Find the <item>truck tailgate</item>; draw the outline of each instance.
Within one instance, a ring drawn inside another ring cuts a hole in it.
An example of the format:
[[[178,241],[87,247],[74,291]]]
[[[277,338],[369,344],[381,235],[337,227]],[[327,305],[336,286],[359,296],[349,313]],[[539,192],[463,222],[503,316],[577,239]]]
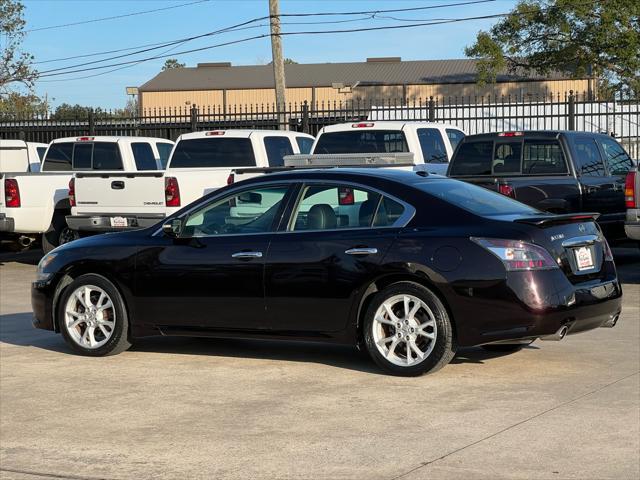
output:
[[[75,192],[76,206],[72,211],[73,215],[96,214],[104,213],[109,214],[116,214],[165,213],[164,177],[162,171],[146,171],[144,172],[121,172],[79,173],[75,174]]]

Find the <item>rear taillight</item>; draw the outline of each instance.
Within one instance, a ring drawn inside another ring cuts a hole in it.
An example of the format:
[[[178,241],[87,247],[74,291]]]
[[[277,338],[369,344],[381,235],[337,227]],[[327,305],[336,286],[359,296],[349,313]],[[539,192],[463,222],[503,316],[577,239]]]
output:
[[[230,173],[227,179],[227,185],[229,185],[233,184],[235,180],[235,176],[234,173]]]
[[[613,256],[612,251],[606,239],[602,238],[602,246],[603,248],[605,261],[613,261]]]
[[[181,205],[180,196],[180,192],[178,182],[175,177],[165,177],[165,202],[167,207],[178,207]]]
[[[625,181],[625,204],[627,208],[634,208],[636,203],[635,199],[638,192],[635,191],[635,185],[637,172],[631,170],[627,175]]]
[[[498,185],[498,189],[499,193],[503,194],[503,195],[515,198],[515,193],[514,188],[510,185],[506,183],[502,183]]]
[[[75,189],[75,178],[72,177],[69,182],[68,189],[68,195],[71,208],[76,206]]]
[[[5,195],[5,203],[6,207],[16,208],[21,206],[20,193],[18,183],[16,179],[5,179],[4,183]]]
[[[557,264],[547,250],[535,244],[513,240],[504,239],[482,238],[471,237],[471,240],[492,253],[502,261],[507,271],[540,270],[559,268]]]

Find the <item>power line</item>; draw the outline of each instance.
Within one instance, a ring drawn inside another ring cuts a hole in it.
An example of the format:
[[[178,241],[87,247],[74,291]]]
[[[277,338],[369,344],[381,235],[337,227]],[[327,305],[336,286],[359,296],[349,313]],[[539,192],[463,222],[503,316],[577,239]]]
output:
[[[26,33],[55,29],[91,23],[95,23],[105,21],[141,15],[174,9],[197,4],[208,2],[211,0],[198,0],[192,2],[149,10],[136,12],[114,16],[100,18],[81,21],[63,24],[42,27],[26,30],[23,31]]]
[[[282,32],[280,36],[309,35],[318,35],[362,32],[369,31],[394,30],[446,24],[503,17],[511,14],[509,13],[496,14],[443,20],[434,21],[411,24],[371,27],[366,27],[351,29],[315,31]],[[159,55],[146,58],[112,64],[59,72],[47,73],[40,77],[49,77],[102,69],[117,66],[128,65],[145,61],[165,58],[169,55]],[[271,34],[263,34],[241,39],[179,52],[176,52],[172,55],[179,55],[197,52],[250,41],[263,38],[269,37]]]
[[[245,26],[259,21],[270,20],[270,16],[264,16],[251,19],[229,27],[206,33],[163,43],[151,44],[145,45],[140,47],[147,47],[137,51],[74,65],[47,70],[39,73],[43,74],[47,74],[59,71],[118,59],[164,48],[172,45],[185,43],[187,41],[191,41],[240,29]],[[304,13],[295,13],[283,14],[280,16],[295,17],[324,16],[328,15],[337,16],[341,15],[345,16],[352,15],[368,15],[363,20],[374,18],[377,13],[402,12],[410,10],[420,10],[461,6],[472,4],[495,2],[497,0],[473,0],[470,1],[433,5],[422,7],[415,7],[408,9],[391,9],[371,11],[355,12],[336,12]],[[91,55],[80,55],[73,57],[69,57],[60,61],[76,58],[84,58]],[[121,49],[116,51],[102,52],[106,54],[111,53],[117,53],[131,49]],[[346,23],[346,20],[327,22],[325,23]],[[305,24],[305,22],[291,22],[291,24]],[[317,22],[318,25],[324,22]],[[312,24],[312,22],[307,22],[307,24]]]

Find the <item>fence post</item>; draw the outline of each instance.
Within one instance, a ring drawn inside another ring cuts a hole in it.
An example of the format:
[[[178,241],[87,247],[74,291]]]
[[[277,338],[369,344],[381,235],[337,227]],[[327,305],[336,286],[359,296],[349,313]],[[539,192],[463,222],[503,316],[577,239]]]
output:
[[[573,90],[570,90],[569,94],[568,103],[568,129],[572,131],[575,130],[575,98]]]
[[[197,105],[193,105],[190,112],[191,116],[191,129],[192,133],[197,131],[197,127],[198,111]]]
[[[433,96],[430,96],[428,104],[428,121],[431,122],[435,122],[436,118],[435,102],[434,101]]]
[[[302,106],[302,130],[303,132],[308,134],[309,132],[309,107],[307,101],[305,100]]]
[[[94,111],[92,108],[88,113],[88,134],[91,136],[95,135],[95,116]]]

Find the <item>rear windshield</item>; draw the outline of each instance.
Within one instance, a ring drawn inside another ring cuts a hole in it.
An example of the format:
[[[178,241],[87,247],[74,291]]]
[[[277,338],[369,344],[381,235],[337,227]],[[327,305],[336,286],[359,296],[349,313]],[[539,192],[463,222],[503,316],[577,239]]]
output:
[[[301,154],[309,154],[313,145],[314,140],[310,138],[306,137],[297,136],[296,139],[299,149]]]
[[[568,170],[562,147],[557,139],[527,139],[523,142],[521,138],[507,138],[494,141],[464,142],[453,157],[450,176],[537,175],[567,174]]]
[[[219,167],[248,167],[257,165],[250,139],[246,138],[236,138],[228,137],[226,138],[204,138],[184,140],[180,141],[176,146],[170,162],[170,168],[196,168]]]
[[[72,169],[72,157],[74,144],[71,142],[68,143],[53,143],[49,148],[44,161],[42,168],[43,171],[68,171]]]
[[[405,152],[409,152],[404,132],[395,130],[366,130],[354,129],[353,131],[333,132],[325,133],[321,134],[314,150],[314,154],[334,154],[357,153],[382,153]]]
[[[293,154],[293,148],[288,137],[269,136],[264,138],[264,144],[267,156],[269,166],[274,167],[284,166],[284,156]]]
[[[131,147],[136,165],[136,169],[139,171],[144,170],[153,170],[157,169],[156,160],[151,146],[149,143],[139,142],[131,143]]]
[[[171,151],[173,148],[173,144],[161,142],[159,142],[156,144],[160,158],[160,161],[162,169],[166,168]]]
[[[532,215],[539,214],[540,211],[500,194],[475,185],[460,181],[448,180],[429,180],[415,184],[416,187],[425,192],[440,199],[478,215],[488,217],[500,215]]]

